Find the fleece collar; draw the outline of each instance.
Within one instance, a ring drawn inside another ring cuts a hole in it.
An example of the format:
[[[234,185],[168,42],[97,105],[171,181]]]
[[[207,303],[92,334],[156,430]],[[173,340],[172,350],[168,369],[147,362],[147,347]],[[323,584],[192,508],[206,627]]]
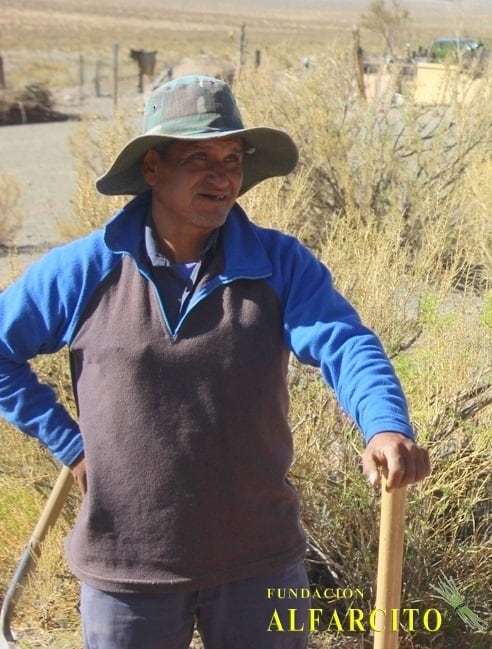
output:
[[[272,275],[272,265],[258,234],[258,229],[248,218],[243,209],[236,202],[221,229],[221,237],[225,258],[224,275],[223,279],[227,281],[234,277],[240,277],[253,279]],[[151,200],[151,191],[140,194],[124,206],[107,224],[104,231],[104,240],[109,249],[115,253],[130,254],[138,264],[144,235],[147,216]]]

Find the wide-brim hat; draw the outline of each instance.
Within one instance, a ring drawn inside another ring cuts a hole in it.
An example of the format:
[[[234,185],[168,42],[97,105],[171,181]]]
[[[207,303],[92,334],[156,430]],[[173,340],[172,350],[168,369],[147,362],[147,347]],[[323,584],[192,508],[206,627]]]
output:
[[[243,160],[243,181],[239,194],[242,194],[258,183],[270,177],[286,175],[295,169],[298,159],[298,149],[289,135],[282,130],[265,126],[245,128],[231,89],[225,81],[206,76],[192,75],[175,79],[160,86],[153,91],[145,105],[142,134],[131,140],[120,152],[109,169],[96,182],[97,190],[106,195],[137,194],[150,188],[142,177],[141,162],[143,156],[149,149],[160,147],[171,140],[200,140],[240,135],[245,144],[245,154]]]

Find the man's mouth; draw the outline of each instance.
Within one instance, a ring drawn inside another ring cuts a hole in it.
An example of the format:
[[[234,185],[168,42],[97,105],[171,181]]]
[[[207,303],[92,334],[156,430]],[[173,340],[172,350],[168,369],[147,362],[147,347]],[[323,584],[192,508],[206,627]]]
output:
[[[226,195],[222,194],[215,194],[203,193],[202,196],[207,199],[216,201],[220,202],[226,200]]]

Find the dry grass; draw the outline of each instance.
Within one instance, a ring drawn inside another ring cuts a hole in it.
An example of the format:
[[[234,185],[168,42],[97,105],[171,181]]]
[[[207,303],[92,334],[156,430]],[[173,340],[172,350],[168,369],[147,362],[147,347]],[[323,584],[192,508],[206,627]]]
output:
[[[56,224],[59,234],[67,240],[71,240],[86,235],[103,223],[127,201],[128,197],[102,197],[97,191],[94,184],[94,179],[103,173],[108,167],[124,144],[135,135],[135,125],[130,123],[125,117],[125,113],[116,113],[114,125],[108,129],[107,123],[98,120],[82,122],[71,141],[71,145],[77,160],[77,180],[72,203],[72,215]]]
[[[490,533],[492,522],[491,444],[492,440],[492,361],[490,233],[490,142],[488,123],[479,103],[473,112],[454,105],[458,128],[436,129],[429,152],[419,151],[414,162],[405,154],[417,145],[422,113],[410,103],[398,110],[398,118],[409,134],[401,159],[394,143],[402,130],[392,128],[395,122],[355,99],[342,64],[336,63],[332,77],[289,75],[289,83],[279,81],[278,75],[258,79],[254,98],[241,84],[239,91],[250,118],[257,112],[297,135],[296,140],[304,143],[300,173],[286,185],[279,180],[251,191],[243,201],[255,220],[278,227],[309,241],[333,272],[338,287],[352,300],[367,323],[379,333],[393,358],[409,398],[414,425],[422,442],[430,448],[434,469],[433,478],[410,490],[408,508],[407,553],[403,599],[404,605],[422,608],[437,606],[431,588],[441,571],[455,578],[483,619],[490,619]],[[295,367],[292,376],[292,423],[295,430],[297,458],[292,473],[303,498],[303,521],[317,545],[324,552],[341,585],[360,585],[366,594],[368,606],[373,602],[377,537],[378,496],[368,489],[357,468],[362,447],[359,435],[327,393],[315,371]],[[402,647],[471,647],[485,649],[490,644],[491,634],[472,634],[450,610],[442,609],[446,626],[438,635],[402,633]],[[362,643],[362,639],[333,638],[321,635],[315,639],[321,647]],[[449,145],[455,135],[458,154]],[[268,96],[269,103],[262,105],[258,96]]]
[[[19,203],[21,192],[20,187],[16,179],[9,174],[0,176],[0,247],[4,248],[11,244],[13,236],[22,223],[22,214]]]

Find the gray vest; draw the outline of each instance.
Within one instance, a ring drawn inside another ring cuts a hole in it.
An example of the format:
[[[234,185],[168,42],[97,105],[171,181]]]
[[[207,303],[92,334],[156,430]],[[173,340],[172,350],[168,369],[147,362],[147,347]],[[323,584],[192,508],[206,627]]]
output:
[[[77,395],[88,470],[88,489],[79,517],[67,543],[68,561],[75,575],[95,587],[115,591],[161,592],[212,587],[228,581],[258,576],[283,567],[303,556],[306,542],[299,521],[297,494],[285,476],[292,460],[292,437],[287,421],[288,395],[286,381],[288,353],[283,343],[281,303],[265,281],[238,280],[218,287],[193,307],[174,340],[166,329],[155,287],[139,274],[132,259],[125,256],[90,301],[71,346],[75,370]],[[206,283],[221,271],[222,255],[218,253],[194,294],[199,298]]]

